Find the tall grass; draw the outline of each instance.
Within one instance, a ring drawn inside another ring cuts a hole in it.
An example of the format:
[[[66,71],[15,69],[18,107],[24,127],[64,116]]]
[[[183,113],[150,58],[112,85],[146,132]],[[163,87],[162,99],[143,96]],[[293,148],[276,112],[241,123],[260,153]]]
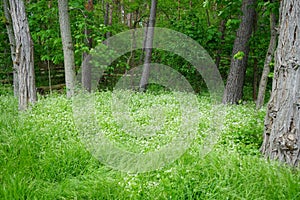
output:
[[[73,120],[71,101],[66,99],[62,96],[56,95],[41,99],[31,110],[21,113],[17,112],[17,102],[10,94],[0,97],[0,199],[300,199],[300,176],[299,171],[274,162],[270,162],[260,157],[258,149],[261,142],[264,112],[263,110],[256,112],[253,104],[227,107],[227,113],[222,134],[218,143],[213,151],[203,157],[199,151],[202,140],[197,137],[192,145],[184,155],[174,162],[159,170],[137,174],[129,174],[113,170],[107,167],[94,158],[81,142]],[[105,109],[105,102],[111,98],[111,92],[98,93],[99,104]],[[199,97],[201,110],[210,109],[209,100],[204,97]],[[203,119],[199,127],[199,131],[208,128],[204,125],[210,121]],[[153,94],[146,94],[142,99],[147,100]],[[114,126],[109,121],[107,125]],[[157,94],[158,101],[162,101]]]

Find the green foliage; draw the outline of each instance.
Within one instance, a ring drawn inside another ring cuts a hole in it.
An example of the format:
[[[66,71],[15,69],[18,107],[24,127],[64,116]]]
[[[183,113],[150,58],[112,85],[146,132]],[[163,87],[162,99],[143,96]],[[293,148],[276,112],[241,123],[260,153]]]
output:
[[[9,95],[13,95],[13,93],[12,86],[9,84],[0,84],[0,96],[6,95],[4,96]]]
[[[55,64],[59,64],[63,62],[62,46],[62,42],[61,42],[59,25],[58,14],[57,2],[51,2],[44,0],[40,1],[32,1],[26,5],[26,9],[32,38],[35,46],[35,60],[37,64],[41,61],[47,61],[47,60],[51,61]]]
[[[223,144],[228,148],[238,152],[243,155],[259,154],[259,149],[262,143],[262,136],[264,124],[264,119],[265,113],[264,109],[257,111],[254,103],[250,103],[243,105],[236,105],[228,106],[226,110],[226,120],[221,142]]]
[[[209,1],[205,0],[199,1],[194,0],[166,1],[158,0],[156,26],[173,29],[187,35],[192,38],[205,48],[213,59],[220,58],[219,69],[224,81],[227,77],[232,56],[236,59],[242,59],[244,56],[242,51],[235,55],[231,54],[236,31],[240,23],[240,17],[241,13],[240,9],[242,1],[222,0],[217,0]],[[74,46],[76,69],[77,71],[81,65],[83,53],[90,53],[91,50],[102,43],[105,39],[105,33],[110,32],[112,36],[129,28],[126,22],[126,14],[133,13],[134,17],[133,22],[137,28],[144,27],[149,15],[149,9],[151,2],[142,0],[134,1],[127,0],[121,1],[93,1],[94,7],[93,11],[88,11],[85,7],[86,1],[82,0],[73,0],[69,2],[69,10],[71,25],[72,37]],[[58,15],[57,1],[33,0],[26,4],[26,8],[31,34],[34,42],[35,56],[35,62],[37,85],[48,85],[48,80],[44,72],[48,70],[45,64],[49,63],[53,68],[58,67],[62,68],[63,64],[63,54],[60,33]],[[243,93],[248,94],[252,90],[253,75],[253,64],[255,58],[258,62],[258,73],[260,74],[262,70],[265,54],[269,40],[269,15],[271,11],[278,15],[279,2],[272,3],[261,0],[257,2],[257,16],[258,21],[256,31],[253,35],[249,44],[251,48],[248,60],[248,65],[245,82],[246,89]],[[206,86],[201,77],[191,65],[183,59],[169,52],[158,51],[154,51],[152,61],[169,65],[184,75],[190,83],[196,92],[201,92],[206,90]],[[111,64],[106,72],[109,76],[105,78],[110,80],[102,83],[101,88],[113,88],[116,81],[115,74],[122,74],[126,71],[141,64],[144,56],[140,50],[136,50],[134,56],[130,57],[129,53],[121,57]],[[0,46],[0,70],[6,72],[0,74],[1,79],[11,79],[11,63],[8,38],[6,34],[0,34],[0,41],[3,41]],[[104,26],[104,16],[107,3],[111,4],[113,12],[112,26]],[[5,32],[5,23],[2,6],[1,4],[0,15],[2,22],[0,28],[1,32]],[[223,36],[221,32],[221,25],[224,21],[225,29]],[[120,10],[120,5],[124,10],[124,17]],[[245,99],[250,99],[249,94]],[[42,77],[46,77],[46,80],[42,80]],[[271,81],[268,86],[270,90]],[[60,81],[64,81],[62,76]],[[53,74],[55,73],[50,66]],[[138,17],[134,16],[138,13]]]
[[[0,155],[0,178],[1,182],[0,195],[2,199],[223,199],[299,199],[300,174],[297,169],[293,170],[274,162],[269,162],[257,156],[263,124],[264,111],[255,112],[253,103],[243,105],[226,107],[227,112],[222,135],[215,149],[203,158],[200,151],[203,133],[209,128],[214,113],[209,113],[212,106],[208,97],[199,97],[199,105],[202,116],[198,136],[188,150],[181,158],[159,170],[151,172],[138,174],[130,174],[114,171],[103,165],[88,152],[80,141],[73,120],[71,101],[60,95],[55,95],[42,98],[30,111],[19,113],[17,109],[17,100],[10,95],[0,97]],[[134,98],[129,107],[142,118],[148,115],[146,111],[149,106],[157,104],[173,105],[172,96],[167,93],[162,93],[158,95],[148,93],[144,94],[137,93],[130,98]],[[133,137],[120,138],[110,115],[110,105],[106,104],[113,97],[111,92],[97,93],[97,107],[102,114],[99,117],[107,122],[107,126],[111,131],[111,138],[120,141],[134,142]],[[170,110],[170,116],[174,116],[179,112]],[[161,142],[153,140],[154,146]],[[139,113],[139,109],[144,111]]]
[[[6,29],[6,23],[7,23],[3,10],[3,6],[4,5],[0,4],[0,33],[1,31],[0,38],[1,43],[0,48],[0,80],[4,80],[4,83],[10,83],[12,79],[12,61],[10,56],[11,54],[10,50],[10,46],[8,36]]]
[[[244,52],[240,51],[239,51],[234,55],[234,59],[241,60],[242,60],[245,55]]]

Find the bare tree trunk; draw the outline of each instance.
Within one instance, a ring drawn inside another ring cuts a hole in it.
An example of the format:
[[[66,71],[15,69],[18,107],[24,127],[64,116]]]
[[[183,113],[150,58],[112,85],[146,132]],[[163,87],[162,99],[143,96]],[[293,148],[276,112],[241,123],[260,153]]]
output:
[[[241,18],[241,22],[237,32],[232,53],[231,64],[229,75],[228,74],[227,82],[223,98],[223,103],[227,104],[228,103],[232,104],[238,102],[241,98],[242,100],[244,82],[247,63],[248,60],[249,48],[248,42],[251,36],[252,32],[253,23],[255,14],[255,0],[243,0],[242,5],[242,11],[243,15]],[[243,52],[244,56],[240,59],[235,59],[234,56],[239,52]]]
[[[145,30],[144,28],[144,33],[145,37],[143,43],[143,47],[140,58],[139,63],[140,64],[144,63],[143,62],[143,60],[145,56],[144,57],[145,53],[145,50],[147,37],[146,36],[148,31],[149,21],[149,20],[144,23]]]
[[[104,25],[111,26],[112,26],[113,14],[113,6],[111,4],[107,3],[106,6],[105,21],[107,22],[105,22],[106,24]],[[109,30],[106,34],[106,38],[107,40],[110,36],[111,38],[111,33]]]
[[[127,16],[127,25],[130,29],[132,26],[132,13],[128,13]]]
[[[180,7],[180,0],[178,0],[178,7],[177,5],[178,9],[177,7],[178,11],[178,20],[181,20],[181,16]]]
[[[217,49],[216,64],[217,68],[219,68],[221,59],[222,47],[223,45],[221,44],[224,44],[225,35],[226,25],[226,20],[224,19],[222,20],[221,21],[219,30],[221,33],[221,38],[220,36],[221,46],[220,44],[218,51]]]
[[[82,86],[86,91],[91,92],[92,86],[92,67],[90,62],[91,60],[91,56],[88,54],[84,52],[82,56],[83,59],[82,64],[82,76],[81,78]]]
[[[257,98],[258,82],[258,78],[259,80],[258,75],[259,77],[258,72],[258,58],[256,57],[254,57],[253,70],[253,79],[252,86],[253,88],[252,93],[253,101],[255,101],[256,103]],[[255,34],[257,32],[258,22],[258,13],[255,12],[253,27],[253,33]]]
[[[125,10],[123,5],[122,3],[120,8],[121,16],[121,22],[124,24],[126,20],[125,17]]]
[[[208,9],[206,9],[207,23],[209,28],[211,26],[210,17]]]
[[[262,152],[266,158],[275,159],[284,162],[293,166],[299,166],[300,152],[300,71],[300,31],[299,27],[300,21],[300,5],[298,0],[282,0],[280,8],[280,22],[278,46],[275,55],[275,60],[274,75],[272,89],[272,94],[268,106],[267,114],[265,119],[264,140],[261,149]]]
[[[74,95],[75,85],[75,65],[74,56],[73,45],[71,35],[71,30],[69,17],[68,10],[68,0],[58,0],[59,17],[60,29],[62,40],[62,41],[64,56],[65,79],[66,82],[67,96],[69,98],[73,96]]]
[[[152,50],[154,33],[154,29],[156,16],[157,0],[152,0],[151,2],[151,6],[150,13],[148,30],[146,36],[145,34],[146,40],[145,57],[142,75],[139,87],[139,89],[142,93],[143,92],[145,91],[147,86],[150,73],[150,66],[152,54]]]
[[[104,25],[107,26],[108,24],[108,16],[109,8],[109,4],[104,2],[104,0],[102,0],[103,6],[104,14],[103,18],[104,16]]]
[[[6,27],[9,39],[11,52],[11,58],[13,62],[13,80],[14,96],[17,97],[18,97],[19,92],[18,77],[17,70],[18,72],[18,65],[14,62],[16,58],[15,56],[16,50],[16,43],[14,34],[12,21],[10,13],[9,4],[8,0],[3,0],[3,4],[4,12],[6,20]]]
[[[259,109],[263,106],[264,102],[265,93],[268,79],[268,77],[270,70],[270,64],[272,60],[273,56],[276,46],[277,37],[276,24],[276,17],[274,13],[272,11],[270,14],[270,24],[271,36],[269,45],[267,53],[265,59],[264,66],[260,82],[259,87],[258,97],[256,103],[256,108]]]
[[[35,103],[37,99],[35,82],[34,65],[34,55],[33,42],[30,34],[28,22],[25,10],[25,6],[23,0],[9,0],[11,16],[12,21],[13,25],[13,33],[14,31],[16,45],[15,58],[14,62],[17,66],[18,72],[17,70],[18,75],[19,91],[19,110],[25,110],[30,103]]]
[[[91,73],[92,71],[90,62],[91,58],[86,51],[82,55],[82,84],[83,88],[89,92],[91,92],[91,83],[92,75]],[[87,25],[88,24],[86,24],[84,32],[85,36],[85,44],[88,46],[89,50],[92,48],[92,38],[88,35],[90,35],[90,30],[88,30]],[[93,10],[93,2],[92,0],[88,0],[85,6],[85,7],[88,12],[92,12]],[[87,18],[87,16],[84,17]]]
[[[258,60],[255,56],[253,66],[253,89],[252,93],[253,101],[256,101],[257,99],[258,82]]]

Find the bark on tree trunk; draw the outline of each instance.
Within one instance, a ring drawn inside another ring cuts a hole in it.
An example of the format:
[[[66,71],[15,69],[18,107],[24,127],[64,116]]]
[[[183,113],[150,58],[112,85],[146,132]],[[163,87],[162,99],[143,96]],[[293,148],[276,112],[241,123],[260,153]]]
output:
[[[156,16],[157,0],[152,0],[151,3],[150,15],[149,19],[149,23],[147,32],[146,36],[145,34],[146,40],[145,57],[142,75],[139,87],[139,91],[142,92],[144,92],[145,91],[147,86],[150,73],[150,67],[152,54],[152,50],[154,33],[154,29]]]
[[[91,92],[91,82],[92,76],[91,71],[92,73],[92,67],[90,63],[91,58],[87,52],[84,52],[82,55],[82,80],[81,80],[83,88],[89,92]],[[89,36],[91,31],[89,30],[88,29],[86,24],[84,32],[86,40],[85,39],[85,44],[88,46],[89,50],[92,48],[92,38]],[[88,0],[86,4],[85,3],[85,7],[88,12],[92,12],[94,7],[93,2],[92,0]],[[85,16],[86,19],[89,16]]]
[[[256,101],[257,99],[258,83],[258,78],[259,80],[258,75],[259,77],[258,72],[258,58],[256,57],[254,57],[253,70],[253,82],[252,84],[253,88],[252,93],[253,101],[257,102]],[[257,32],[258,22],[258,15],[255,11],[255,14],[253,26],[253,30],[254,34]]]
[[[142,92],[146,91],[146,88],[148,83],[150,72],[150,67],[152,52],[153,41],[154,33],[155,20],[156,16],[157,0],[152,0],[151,3],[150,15],[149,19],[149,23],[147,33],[145,36],[146,38],[146,46],[145,50],[146,54],[145,57],[143,70],[139,88],[140,92]]]
[[[178,6],[177,4],[178,9],[177,7],[178,11],[178,20],[181,20],[181,16],[180,7],[180,0],[178,0]]]
[[[109,4],[108,3],[104,3],[104,2],[103,0],[103,4],[104,16],[104,25],[107,26],[108,24],[108,18],[109,8]]]
[[[219,69],[221,58],[222,51],[222,47],[224,43],[225,35],[226,25],[226,21],[224,18],[222,21],[221,19],[219,31],[221,32],[221,38],[220,36],[221,46],[220,44],[218,51],[217,49],[216,64],[217,68]]]
[[[253,69],[253,89],[252,93],[253,101],[256,101],[257,99],[258,82],[259,77],[258,72],[258,59],[256,58],[254,58]]]
[[[106,10],[105,23],[107,24],[104,24],[110,27],[112,26],[113,14],[113,6],[111,4],[107,3],[106,6]],[[106,34],[106,39],[110,38],[111,37],[111,33],[109,30]]]
[[[264,102],[265,93],[268,79],[268,77],[270,70],[270,64],[272,60],[273,56],[276,46],[277,39],[276,22],[276,17],[274,13],[270,13],[270,24],[271,36],[269,45],[267,53],[265,59],[264,66],[260,82],[259,87],[258,97],[256,103],[256,108],[259,109],[263,106]]]
[[[34,65],[34,57],[33,42],[30,34],[28,22],[25,10],[25,6],[23,0],[9,0],[11,17],[13,25],[13,30],[16,44],[15,59],[13,62],[17,65],[17,69],[19,89],[19,110],[25,110],[30,103],[35,103],[37,99],[35,82]]]
[[[6,20],[6,27],[9,39],[11,52],[11,58],[13,62],[13,80],[14,96],[17,97],[18,97],[19,91],[18,78],[17,69],[18,71],[17,64],[13,61],[15,61],[16,45],[15,37],[14,34],[12,21],[10,13],[9,3],[8,0],[3,0],[3,4],[4,12]]]
[[[208,9],[206,9],[206,10],[207,24],[209,28],[211,26],[210,17]]]
[[[65,78],[66,83],[67,95],[68,99],[74,95],[75,85],[75,67],[74,54],[72,41],[71,34],[71,30],[69,17],[68,10],[68,0],[58,0],[59,17],[60,29],[62,41],[64,57]]]
[[[242,99],[244,81],[247,63],[248,58],[249,48],[248,42],[252,33],[252,30],[255,13],[255,0],[243,0],[242,5],[242,11],[243,15],[241,18],[241,22],[237,32],[232,53],[231,64],[230,71],[227,80],[227,82],[223,98],[223,103],[228,104],[226,103],[232,104],[236,103]],[[235,59],[234,56],[239,52],[243,52],[244,56],[240,59]]]
[[[280,28],[278,46],[275,55],[275,65],[271,99],[268,104],[267,114],[265,120],[264,139],[261,150],[265,157],[272,159],[277,159],[280,161],[285,162],[293,166],[299,166],[300,150],[300,98],[300,31],[299,27],[300,21],[300,5],[298,0],[282,0],[280,8]]]
[[[144,35],[145,35],[143,43],[143,47],[139,61],[139,64],[142,64],[143,62],[144,57],[145,59],[145,50],[147,37],[146,36],[148,31],[149,21],[148,19],[145,23],[144,21],[144,27],[146,27],[144,30]]]

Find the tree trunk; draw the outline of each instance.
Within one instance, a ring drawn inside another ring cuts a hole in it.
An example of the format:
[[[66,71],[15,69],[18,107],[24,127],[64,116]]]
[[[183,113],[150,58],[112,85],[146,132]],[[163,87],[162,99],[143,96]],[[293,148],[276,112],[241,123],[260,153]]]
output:
[[[259,109],[263,106],[264,102],[265,93],[268,79],[268,77],[270,70],[270,64],[272,60],[273,56],[276,46],[277,35],[276,26],[276,17],[274,13],[272,11],[270,14],[270,24],[271,36],[269,45],[267,53],[265,59],[264,66],[260,82],[259,87],[258,97],[256,103],[256,108]]]
[[[258,83],[259,78],[258,75],[259,77],[258,68],[258,59],[259,58],[255,57],[253,59],[254,64],[253,62],[253,80],[252,84],[253,88],[252,93],[253,100],[255,103],[257,99]],[[255,12],[254,20],[253,25],[253,33],[255,34],[257,32],[258,24],[258,13]],[[254,44],[255,46],[255,41]]]
[[[128,13],[127,16],[127,25],[131,30],[132,24],[132,13]]]
[[[146,40],[145,57],[142,75],[139,87],[139,89],[142,93],[143,92],[145,91],[147,86],[150,73],[150,66],[152,54],[152,50],[154,33],[154,29],[156,16],[157,0],[152,0],[151,2],[151,6],[150,13],[148,28],[146,36],[145,34]]]
[[[75,67],[74,54],[72,41],[71,34],[71,30],[69,17],[68,10],[68,0],[58,0],[59,17],[60,29],[62,41],[64,57],[65,78],[66,83],[67,95],[68,99],[74,95],[75,85]]]
[[[91,57],[87,52],[84,52],[82,55],[82,84],[83,88],[89,92],[91,92],[91,87],[92,71],[91,67],[92,69],[91,63],[90,65]],[[92,39],[90,36],[90,29],[89,31],[86,24],[84,32],[86,40],[85,39],[85,44],[88,46],[89,50],[92,48]],[[92,12],[94,7],[93,2],[92,0],[88,0],[86,4],[85,3],[85,7],[88,12]],[[89,17],[86,14],[85,18]]]
[[[223,103],[227,104],[228,103],[232,103],[230,104],[237,103],[241,98],[242,100],[244,82],[247,63],[248,60],[249,48],[248,42],[252,33],[252,29],[254,20],[255,12],[255,0],[243,0],[242,5],[242,11],[243,15],[241,18],[241,22],[237,32],[232,53],[231,64],[229,75],[228,74],[227,82],[223,98]],[[243,52],[244,56],[240,59],[233,58],[239,52]]]
[[[253,69],[253,88],[252,93],[253,101],[256,101],[257,99],[258,82],[259,77],[258,73],[259,75],[258,70],[258,58],[256,57],[254,58]]]
[[[104,20],[105,25],[110,27],[111,29],[113,17],[113,6],[108,3],[106,5],[105,19]],[[110,38],[111,37],[111,33],[109,30],[106,34],[106,39]]]
[[[178,9],[177,7],[178,11],[178,20],[181,20],[180,5],[180,0],[178,0],[178,7],[177,5]]]
[[[19,110],[25,110],[30,103],[35,103],[37,99],[35,82],[34,65],[34,55],[33,42],[30,34],[28,22],[25,10],[25,6],[23,0],[9,0],[11,16],[16,45],[15,54],[14,64],[15,64],[18,70],[17,72],[18,76],[19,92]]]
[[[207,24],[209,28],[211,25],[210,18],[209,11],[207,8],[206,10]]]
[[[18,76],[17,72],[18,68],[17,69],[18,65],[14,62],[16,58],[15,56],[16,50],[16,43],[14,34],[12,21],[10,13],[9,4],[8,0],[3,0],[3,4],[4,12],[6,20],[6,27],[9,39],[10,45],[11,54],[11,58],[13,62],[13,80],[14,96],[16,97],[20,96],[18,95],[19,93]]]
[[[221,59],[222,49],[222,48],[224,44],[225,35],[226,25],[226,21],[224,18],[222,21],[221,19],[219,31],[221,32],[221,36],[220,39],[221,43],[218,50],[217,49],[216,63],[216,67],[219,69]]]
[[[272,94],[268,106],[267,114],[265,119],[264,140],[261,149],[262,152],[266,158],[277,159],[280,161],[285,162],[293,166],[299,166],[300,150],[300,86],[300,31],[299,27],[300,21],[300,5],[298,0],[282,0],[280,8],[280,22],[278,46],[275,55],[275,60],[274,75],[272,89]]]

